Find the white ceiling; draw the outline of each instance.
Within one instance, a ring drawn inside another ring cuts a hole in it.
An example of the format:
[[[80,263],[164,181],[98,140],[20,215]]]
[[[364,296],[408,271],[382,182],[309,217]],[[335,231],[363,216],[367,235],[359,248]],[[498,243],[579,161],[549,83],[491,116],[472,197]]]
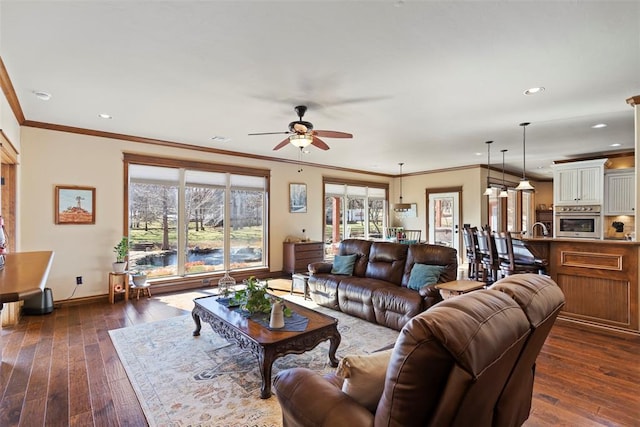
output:
[[[276,152],[271,149],[285,137],[281,135],[247,136],[252,132],[286,131],[289,122],[297,119],[293,109],[298,103],[310,106],[305,118],[318,129],[352,132],[354,139],[324,139],[332,148],[326,152],[313,147],[302,157],[305,162],[397,175],[400,162],[404,162],[403,173],[486,163],[486,140],[492,140],[492,165],[501,167],[501,149],[506,149],[506,169],[522,173],[522,128],[517,124],[529,120],[526,141],[527,175],[546,177],[552,161],[597,153],[634,150],[633,110],[624,100],[640,94],[640,1],[507,1],[496,2],[343,1],[21,1],[3,0],[0,4],[0,53],[27,120],[90,129],[286,159],[298,159],[298,149],[290,145]],[[547,90],[535,96],[523,96],[524,89],[543,85]],[[53,97],[45,102],[34,96],[33,91],[48,91]],[[112,114],[111,120],[98,119],[98,112]],[[590,128],[600,121],[609,125],[603,129]],[[230,139],[226,142],[212,141],[213,135]]]

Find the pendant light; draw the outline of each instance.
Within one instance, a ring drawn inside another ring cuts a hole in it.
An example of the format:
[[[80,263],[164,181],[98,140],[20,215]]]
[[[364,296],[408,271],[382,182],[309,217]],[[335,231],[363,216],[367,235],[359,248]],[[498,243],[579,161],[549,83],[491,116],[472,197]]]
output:
[[[505,152],[509,150],[506,149],[501,149],[502,155],[502,188],[500,192],[498,197],[503,198],[507,198],[508,194],[506,185],[505,180],[505,166],[504,168],[505,162]]]
[[[490,185],[490,170],[491,172],[490,165],[490,148],[493,141],[486,141],[485,143],[487,146],[487,184],[486,189],[483,194],[483,195],[487,196],[491,196],[493,193],[493,189]]]
[[[522,172],[523,176],[519,184],[515,189],[519,191],[526,190],[534,190],[534,188],[526,177],[526,171],[525,173],[526,165],[525,161],[526,159],[526,147],[525,143],[526,139],[526,127],[531,123],[527,122],[523,122],[518,125],[523,127],[523,168]]]
[[[402,167],[404,163],[400,162],[402,163],[399,163],[400,169],[400,190],[399,203],[398,203],[393,206],[393,210],[398,213],[402,213],[407,212],[411,209],[411,204],[407,203],[403,203],[402,190]]]

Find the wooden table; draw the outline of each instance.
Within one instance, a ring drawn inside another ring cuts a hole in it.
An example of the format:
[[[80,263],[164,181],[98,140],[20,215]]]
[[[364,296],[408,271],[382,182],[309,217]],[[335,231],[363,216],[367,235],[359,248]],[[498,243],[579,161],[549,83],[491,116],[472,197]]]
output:
[[[5,254],[5,266],[0,272],[0,312],[4,303],[20,301],[44,291],[45,285],[51,266],[54,253],[51,251],[41,251],[37,252],[20,252]]]
[[[228,341],[236,343],[241,349],[248,350],[257,357],[261,374],[262,381],[260,398],[265,399],[271,397],[271,375],[273,362],[278,358],[288,354],[301,354],[314,348],[323,341],[330,340],[329,357],[332,366],[337,366],[338,362],[335,356],[336,351],[341,341],[341,337],[337,329],[338,320],[334,318],[287,301],[285,305],[295,312],[309,320],[305,331],[295,331],[271,330],[216,301],[219,296],[208,296],[194,299],[195,305],[191,313],[196,326],[193,336],[199,336],[201,328],[201,319],[211,325],[212,329]]]
[[[41,251],[37,252],[22,252],[10,253],[5,255],[5,266],[0,272],[0,313],[4,303],[16,302],[38,294],[44,291],[45,286],[51,266],[54,253],[51,251]],[[2,360],[2,346],[0,343],[0,363]]]
[[[484,283],[476,281],[470,280],[455,280],[457,281],[452,281],[435,285],[436,288],[440,290],[441,296],[445,299],[451,298],[465,293],[484,288]]]

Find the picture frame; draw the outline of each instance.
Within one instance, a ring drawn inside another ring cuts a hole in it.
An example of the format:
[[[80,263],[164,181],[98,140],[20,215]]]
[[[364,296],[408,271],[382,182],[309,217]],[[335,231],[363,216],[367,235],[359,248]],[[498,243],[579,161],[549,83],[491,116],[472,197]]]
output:
[[[289,183],[289,209],[290,213],[307,213],[307,188],[306,184],[302,183]]]
[[[75,186],[65,186],[59,185],[55,187],[55,224],[69,224],[73,225],[86,224],[95,224],[96,191],[95,187]]]

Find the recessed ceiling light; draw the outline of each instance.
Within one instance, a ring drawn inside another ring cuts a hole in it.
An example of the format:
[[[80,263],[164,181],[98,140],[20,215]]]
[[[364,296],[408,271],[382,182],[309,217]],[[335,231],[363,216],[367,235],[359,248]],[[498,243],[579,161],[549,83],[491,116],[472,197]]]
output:
[[[592,126],[590,126],[594,129],[598,129],[607,127],[607,124],[603,123],[599,123],[597,124],[596,124]]]
[[[612,147],[619,147],[623,145],[620,143],[614,143],[609,145]]]
[[[543,87],[533,87],[528,89],[523,92],[526,95],[533,95],[544,91],[546,89]]]
[[[33,91],[34,95],[41,100],[47,101],[51,99],[52,95],[50,93],[42,91]]]
[[[104,113],[100,113],[99,115],[98,113],[98,117],[104,119],[112,119],[112,116],[108,114]]]
[[[477,152],[473,153],[476,155],[474,156],[480,156],[485,154],[483,153]]]

